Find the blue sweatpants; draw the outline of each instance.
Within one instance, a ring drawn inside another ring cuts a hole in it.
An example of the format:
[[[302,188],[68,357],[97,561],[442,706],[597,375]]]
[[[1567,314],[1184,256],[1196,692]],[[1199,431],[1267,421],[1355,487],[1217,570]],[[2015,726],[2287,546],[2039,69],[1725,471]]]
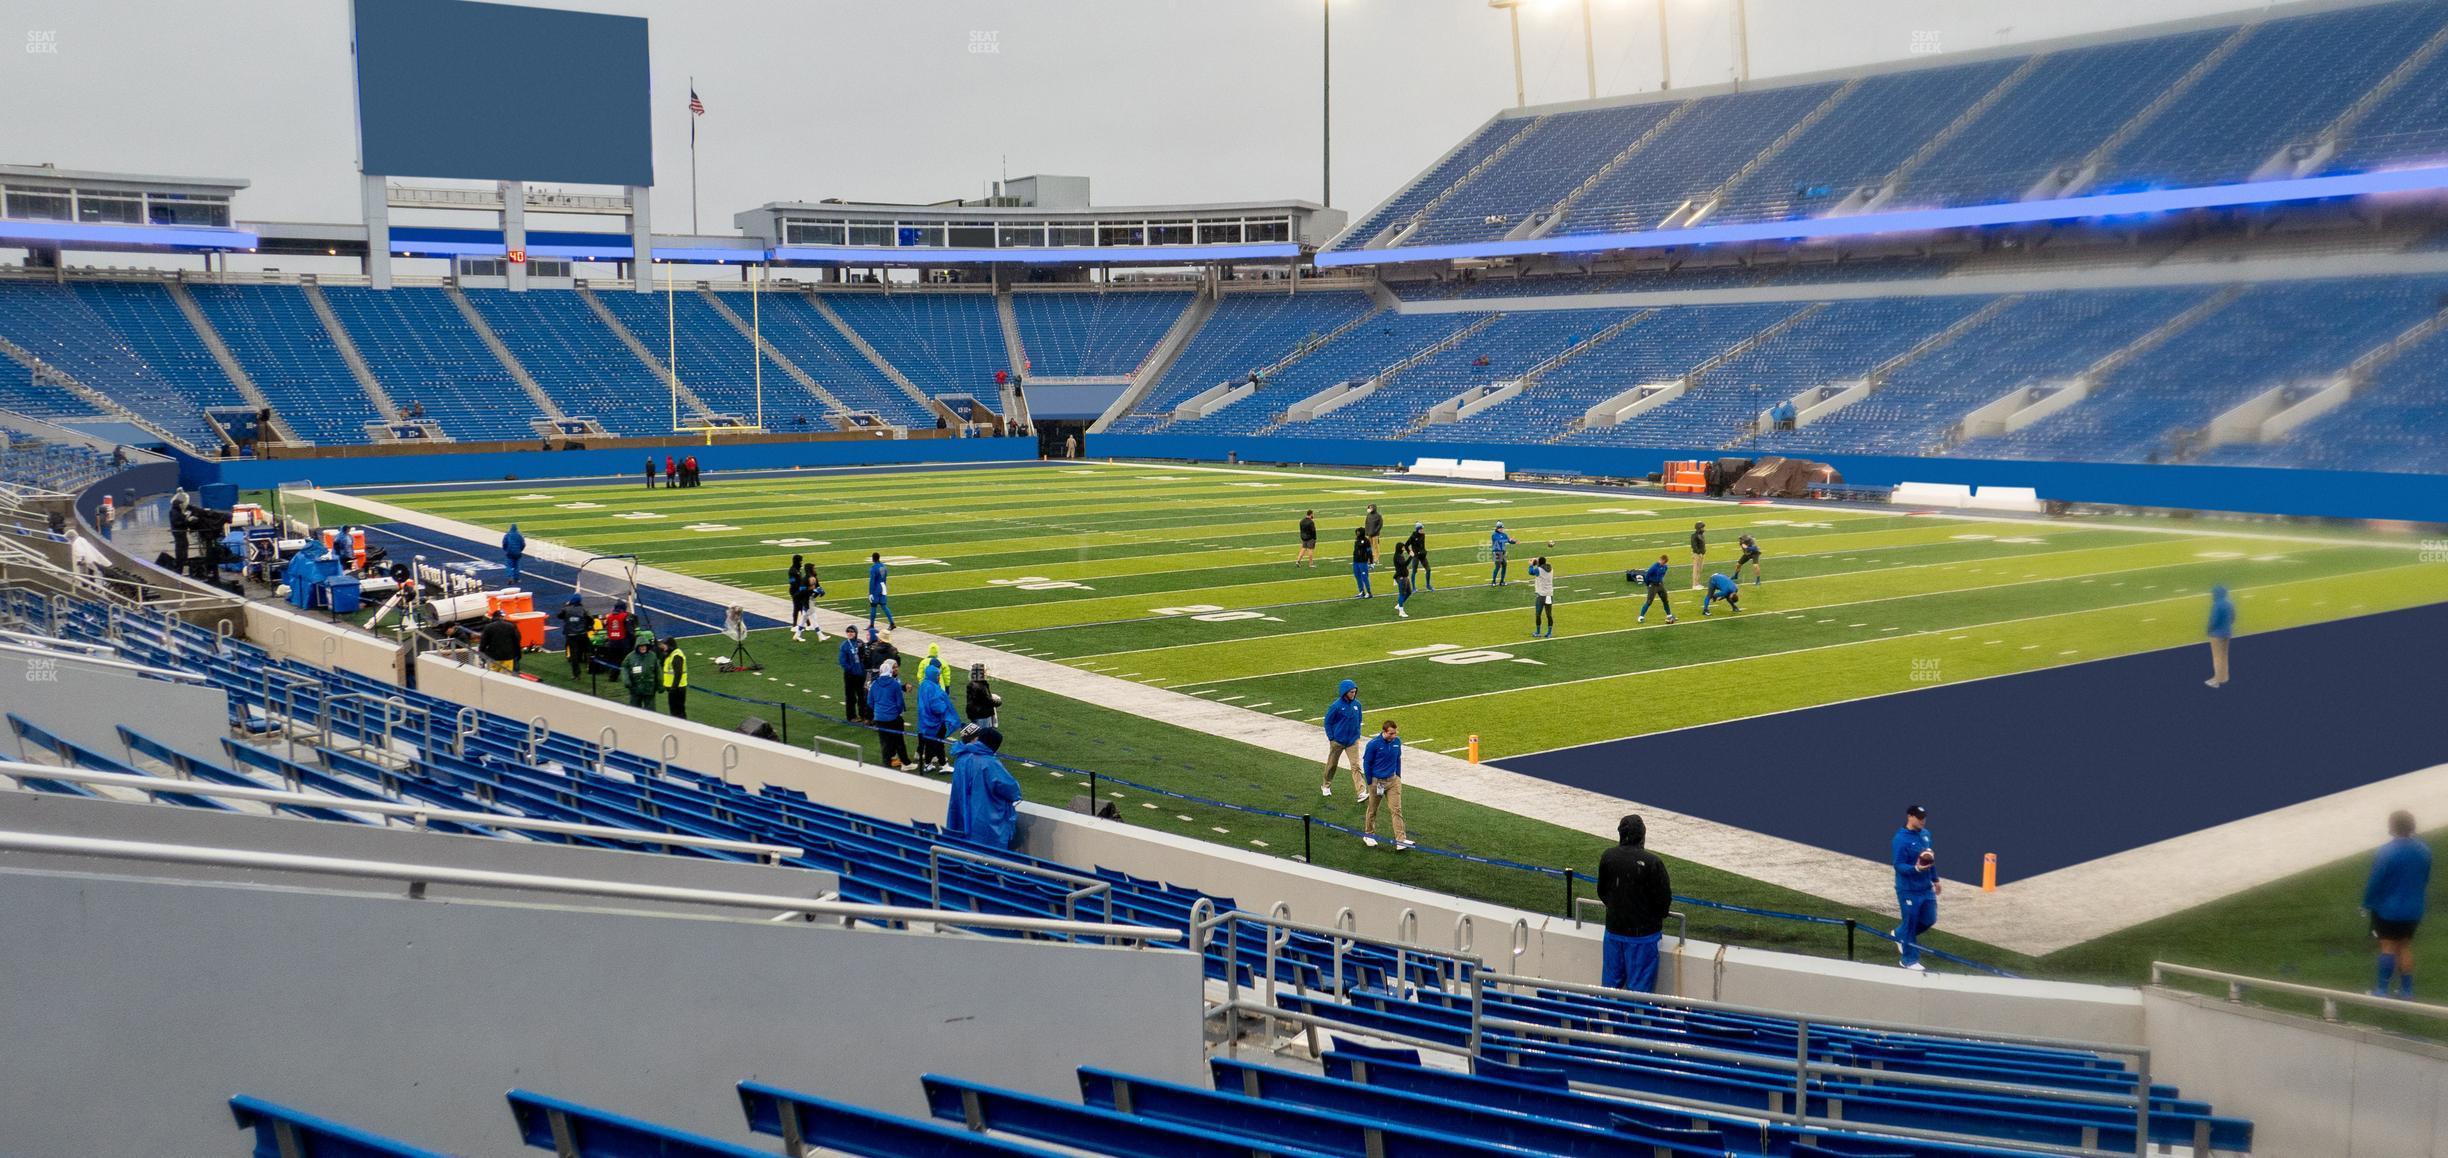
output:
[[[1353,575],[1355,579],[1357,596],[1366,597],[1373,594],[1370,575],[1371,565],[1366,563],[1354,562],[1352,566]]]
[[[505,555],[507,583],[515,585],[521,580],[521,565],[522,555]]]
[[[1653,934],[1643,937],[1623,936],[1609,932],[1603,939],[1603,971],[1601,984],[1608,988],[1647,992],[1654,992],[1656,986],[1659,934]]]
[[[1919,937],[1938,923],[1938,899],[1935,895],[1911,896],[1898,893],[1900,923],[1893,933],[1898,940],[1901,956],[1900,964],[1909,966],[1920,960]]]
[[[1507,558],[1502,554],[1497,554],[1493,560],[1493,567],[1491,577],[1491,583],[1500,584],[1507,581]]]
[[[888,626],[898,629],[890,609],[888,599],[871,597],[869,628],[873,627],[879,614],[883,617]]]

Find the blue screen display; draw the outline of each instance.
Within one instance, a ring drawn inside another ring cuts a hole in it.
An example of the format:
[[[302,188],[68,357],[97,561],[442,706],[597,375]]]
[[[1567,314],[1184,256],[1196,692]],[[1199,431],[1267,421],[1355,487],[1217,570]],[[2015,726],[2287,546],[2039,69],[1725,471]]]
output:
[[[653,183],[647,19],[450,0],[353,0],[361,172],[387,176],[541,181],[644,186]]]

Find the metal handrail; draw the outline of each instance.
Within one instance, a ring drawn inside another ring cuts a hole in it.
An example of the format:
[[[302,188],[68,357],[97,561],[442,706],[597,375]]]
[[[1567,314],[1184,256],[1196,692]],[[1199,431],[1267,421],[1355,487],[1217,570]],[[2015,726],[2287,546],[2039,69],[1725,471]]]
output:
[[[811,751],[822,755],[825,745],[829,744],[848,749],[850,760],[855,764],[863,767],[863,749],[854,742],[818,735],[812,738]]]
[[[1323,1028],[1397,1040],[1408,1040],[1379,1028],[1286,1009],[1273,1000],[1280,949],[1295,932],[1326,939],[1337,951],[1338,968],[1342,946],[1365,944],[1392,951],[1397,957],[1396,975],[1398,982],[1407,974],[1410,955],[1450,960],[1454,976],[1485,969],[1482,960],[1393,938],[1367,936],[1342,926],[1343,914],[1338,914],[1336,926],[1320,926],[1289,919],[1289,905],[1280,901],[1270,915],[1263,917],[1237,909],[1215,912],[1204,897],[1192,905],[1190,928],[1191,945],[1203,952],[1217,928],[1225,931],[1225,1001],[1203,1011],[1202,1020],[1224,1019],[1224,1039],[1228,1052],[1237,1052],[1243,1014],[1302,1025],[1312,1029]],[[1239,944],[1238,925],[1244,921],[1266,929],[1266,977],[1262,979],[1266,999],[1250,1000],[1242,998],[1237,953]],[[1397,926],[1416,932],[1416,914],[1407,908]],[[1452,1050],[1451,1044],[1438,1044],[1436,1048]]]
[[[400,881],[410,884],[415,896],[428,884],[444,884],[788,912],[858,921],[1007,930],[1076,937],[1101,937],[1144,944],[1182,940],[1181,930],[869,904],[739,892],[319,856],[17,832],[0,832],[0,852],[40,853]]]
[[[1812,1077],[1853,1077],[1884,1082],[2118,1106],[2135,1107],[2136,1155],[2148,1155],[2152,1090],[2149,1047],[2043,1038],[2024,1035],[1977,1033],[1843,1019],[1817,1019],[1787,1011],[1765,1010],[1686,998],[1654,998],[1658,1003],[1770,1016],[1792,1021],[1797,1029],[1796,1053],[1791,1061],[1765,1055],[1509,1020],[1483,1018],[1481,1006],[1489,986],[1517,985],[1605,996],[1621,996],[1621,992],[1584,984],[1523,976],[1481,972],[1473,977],[1473,1044],[1486,1027],[1546,1038],[1623,1046],[1651,1052],[1790,1069],[1795,1074],[1795,1102],[1788,1117],[1797,1126],[1821,1122],[1808,1113],[1808,1086]],[[1808,1056],[1812,1026],[1825,1028],[1874,1029],[1964,1040],[2040,1046],[2133,1057],[2133,1093],[2095,1093],[2076,1090],[1814,1062]],[[2092,1147],[2065,1148],[2067,1153],[2105,1153]]]
[[[1111,882],[1079,874],[934,843],[928,850],[928,875],[931,905],[942,908],[942,860],[947,859],[960,860],[1073,886],[1064,896],[1065,919],[1075,920],[1077,902],[1088,897],[1102,896],[1106,923],[1114,922],[1114,906]]]
[[[514,830],[546,832],[628,843],[676,846],[755,855],[770,863],[804,854],[800,847],[683,834],[653,833],[641,830],[433,807],[424,805],[349,798],[136,774],[98,772],[0,760],[0,776],[13,780],[36,779],[129,789],[154,797],[164,793],[237,799],[267,804],[308,806],[335,811],[409,818],[420,832],[432,821]]]
[[[2241,1004],[2247,988],[2320,999],[2325,1022],[2338,1022],[2340,1004],[2414,1014],[2420,1016],[2448,1019],[2448,1005],[2416,1002],[2401,998],[2378,997],[2369,994],[2253,977],[2197,967],[2154,961],[2151,966],[2150,981],[2153,986],[2164,985],[2164,977],[2171,975],[2223,983],[2227,986],[2229,1003]]]

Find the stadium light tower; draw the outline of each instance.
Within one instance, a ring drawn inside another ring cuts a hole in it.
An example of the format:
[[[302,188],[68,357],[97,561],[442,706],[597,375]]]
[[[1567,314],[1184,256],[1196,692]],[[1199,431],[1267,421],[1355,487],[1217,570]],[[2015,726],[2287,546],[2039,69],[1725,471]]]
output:
[[[1321,84],[1322,156],[1321,170],[1322,184],[1321,205],[1331,206],[1331,0],[1321,0],[1322,35]]]
[[[1519,10],[1526,5],[1546,3],[1548,0],[1487,0],[1491,8],[1504,10],[1508,13],[1517,108],[1526,106],[1519,28]],[[1598,96],[1595,67],[1591,0],[1580,0],[1580,5],[1584,37],[1587,94],[1592,100]]]

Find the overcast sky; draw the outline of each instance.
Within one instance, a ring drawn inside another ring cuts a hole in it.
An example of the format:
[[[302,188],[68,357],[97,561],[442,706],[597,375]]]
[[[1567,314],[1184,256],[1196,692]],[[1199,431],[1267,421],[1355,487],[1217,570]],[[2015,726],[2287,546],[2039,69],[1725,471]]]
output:
[[[999,172],[1087,174],[1100,205],[1319,197],[1320,0],[605,0],[546,4],[651,18],[659,232],[685,230],[689,207],[687,83],[692,74],[709,111],[699,122],[704,229],[729,233],[731,213],[769,201],[828,197],[914,202],[979,195]],[[0,161],[252,180],[238,205],[241,220],[356,221],[347,0],[0,0],[0,36],[56,44],[50,53],[0,48]],[[1332,0],[1335,206],[1364,213],[1513,97],[1506,17],[1480,0]],[[2263,5],[2245,0],[1747,0],[1751,71],[1758,77],[1909,57],[1918,49],[1964,50]],[[1523,63],[1532,104],[1586,96],[1579,0],[1532,0],[1522,16]],[[1592,0],[1600,95],[1653,91],[1660,83],[1655,0]],[[1722,82],[1733,74],[1733,0],[1669,0],[1675,84]],[[580,70],[588,63],[508,46],[470,46],[512,69]]]

